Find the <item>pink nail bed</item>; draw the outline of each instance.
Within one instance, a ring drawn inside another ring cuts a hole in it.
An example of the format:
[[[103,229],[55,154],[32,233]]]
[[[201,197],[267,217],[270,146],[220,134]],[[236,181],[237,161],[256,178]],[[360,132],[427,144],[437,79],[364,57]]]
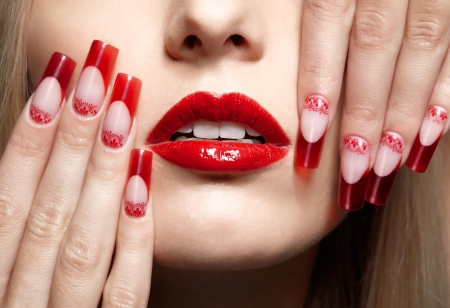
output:
[[[393,184],[402,160],[403,148],[404,142],[402,137],[398,134],[394,132],[384,132],[380,142],[374,166],[370,173],[367,188],[365,194],[365,199],[366,201],[379,206],[384,205],[386,202]]]
[[[368,143],[362,138],[355,136],[349,136],[344,139],[344,144],[341,153],[341,173],[339,186],[338,201],[339,206],[349,211],[354,211],[359,210],[363,207],[364,197],[369,172],[370,156],[370,149]]]
[[[444,131],[448,118],[448,113],[444,108],[437,106],[429,106],[426,114],[424,118],[418,135],[416,138],[408,158],[406,164],[410,169],[416,172],[425,172],[429,164],[437,146]]]
[[[297,165],[305,168],[314,169],[318,167],[329,120],[329,103],[322,97],[317,95],[313,95],[306,98],[304,106],[302,111],[295,156],[295,161]]]

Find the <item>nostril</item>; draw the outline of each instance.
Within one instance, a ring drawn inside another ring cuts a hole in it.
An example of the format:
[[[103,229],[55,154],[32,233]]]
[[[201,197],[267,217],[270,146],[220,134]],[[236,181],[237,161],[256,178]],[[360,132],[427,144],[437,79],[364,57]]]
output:
[[[241,46],[245,44],[246,42],[246,40],[242,36],[238,34],[234,34],[229,37],[229,40],[236,46]]]
[[[202,42],[201,41],[197,36],[193,35],[188,35],[185,39],[183,45],[188,48],[193,50],[196,45],[200,47],[202,46]]]

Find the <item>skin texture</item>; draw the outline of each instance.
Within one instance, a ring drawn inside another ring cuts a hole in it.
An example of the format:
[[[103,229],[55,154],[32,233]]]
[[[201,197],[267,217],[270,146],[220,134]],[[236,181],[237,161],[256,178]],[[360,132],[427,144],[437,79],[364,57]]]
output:
[[[252,1],[233,1],[216,4],[212,10],[207,1],[135,1],[132,5],[119,1],[62,1],[40,0],[33,3],[28,42],[28,61],[31,84],[36,87],[50,54],[56,50],[69,55],[78,63],[75,79],[79,74],[86,52],[93,39],[100,39],[119,48],[120,52],[114,74],[124,71],[143,80],[140,104],[136,113],[137,127],[136,147],[142,147],[148,134],[165,112],[186,95],[201,90],[220,93],[241,92],[255,99],[275,117],[294,145],[298,126],[297,107],[297,74],[301,17],[301,2],[292,0],[283,3]],[[157,156],[154,157],[152,183],[155,224],[155,262],[164,266],[188,269],[248,269],[274,265],[301,253],[308,252],[306,259],[312,260],[315,245],[343,219],[345,213],[336,206],[336,188],[338,166],[336,136],[336,124],[329,131],[319,169],[314,172],[296,170],[293,164],[293,148],[284,159],[264,169],[244,174],[201,174],[172,165]],[[190,50],[183,45],[184,37],[194,34],[202,41],[203,45]],[[227,38],[237,32],[248,42],[242,46],[234,46]],[[208,20],[218,20],[213,25]]]

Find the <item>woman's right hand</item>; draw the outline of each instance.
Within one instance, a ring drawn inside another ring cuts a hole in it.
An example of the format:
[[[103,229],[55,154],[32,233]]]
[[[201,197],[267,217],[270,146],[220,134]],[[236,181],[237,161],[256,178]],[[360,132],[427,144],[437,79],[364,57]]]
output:
[[[98,41],[94,41],[77,85],[66,104],[61,102],[74,68],[74,62],[65,56],[55,53],[36,92],[25,106],[0,161],[0,307],[96,307],[103,293],[103,307],[146,307],[149,295],[153,249],[153,217],[149,192],[150,169],[140,175],[141,164],[151,165],[151,152],[133,150],[130,180],[127,176],[130,154],[135,141],[136,125],[134,114],[140,88],[140,81],[132,76],[119,74],[110,100],[108,87],[118,50],[111,46]],[[126,210],[122,204],[136,201],[137,209],[145,212]],[[127,185],[125,201],[121,198]],[[114,263],[109,276],[114,249]]]

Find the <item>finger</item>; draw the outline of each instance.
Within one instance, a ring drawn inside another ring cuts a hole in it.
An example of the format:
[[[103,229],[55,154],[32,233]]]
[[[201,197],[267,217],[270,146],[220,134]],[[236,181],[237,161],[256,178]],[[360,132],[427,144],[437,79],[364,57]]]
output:
[[[153,210],[149,196],[152,156],[152,152],[135,149],[131,154],[129,177],[125,191],[124,204],[120,213],[117,235],[114,263],[103,292],[103,302],[102,307],[147,307],[150,291],[154,238]]]
[[[134,143],[136,131],[135,126],[132,122],[141,86],[141,81],[131,76],[118,73],[107,111],[89,162],[80,198],[69,226],[61,244],[54,272],[49,302],[49,306],[68,307],[85,307],[90,305],[97,307],[105,282],[110,263],[114,245],[121,197],[126,180],[126,169],[129,159],[129,154]]]
[[[302,32],[298,78],[298,108],[300,116],[300,125],[297,140],[295,159],[297,165],[306,168],[318,168],[321,152],[327,129],[334,117],[341,89],[343,75],[347,53],[348,42],[356,1],[312,0],[306,0],[304,4]]]
[[[79,116],[74,110],[72,102],[64,108],[49,161],[35,197],[30,213],[7,293],[7,300],[11,303],[20,303],[22,307],[35,306],[46,307],[50,290],[53,271],[60,243],[78,201],[86,169],[101,119],[100,114],[94,117]],[[99,70],[99,81],[96,85],[95,80],[86,81],[86,67],[82,73],[75,90],[69,101],[73,102],[83,91],[91,93],[96,92],[100,93],[99,99],[104,100],[105,94],[109,81],[105,85]],[[95,42],[88,53],[88,58],[95,58],[95,62],[98,67],[107,66],[108,70],[112,70],[118,50],[110,45],[102,43],[100,51],[96,49],[97,44]],[[30,262],[30,256],[39,256]],[[105,69],[101,72],[105,75]]]
[[[74,61],[68,57],[56,52],[51,58],[36,92],[26,105],[17,123],[0,163],[0,307],[3,300],[6,289],[23,234],[30,208],[49,157],[51,152],[60,115],[59,110],[65,95],[66,89],[69,83],[76,65]]]
[[[385,203],[400,163],[404,162],[409,153],[419,129],[438,75],[448,49],[450,37],[450,2],[446,0],[429,1],[425,0],[412,0],[409,4],[405,35],[397,64],[388,105],[383,131],[397,133],[405,142],[399,154],[395,150],[387,151],[389,144],[384,142],[377,155],[373,171],[370,178],[366,196],[367,201],[380,205]],[[419,172],[425,171],[426,167],[420,160],[410,165],[413,169]],[[444,123],[436,125],[440,136],[444,127]],[[411,157],[419,155],[416,150]],[[429,146],[437,139],[437,135],[431,144],[423,144]],[[430,121],[424,121],[425,125]],[[427,166],[431,156],[427,160]]]
[[[405,164],[412,170],[418,172],[424,172],[427,168],[443,133],[449,130],[448,113],[450,109],[450,48],[442,67],[427,109],[427,112],[422,122],[421,127]]]
[[[363,206],[364,194],[370,168],[374,159],[382,130],[386,108],[388,101],[398,55],[403,39],[408,4],[407,0],[392,1],[376,0],[359,0],[357,6],[350,40],[347,72],[346,93],[341,125],[340,139],[343,146],[341,150],[341,172],[338,202],[341,207],[348,210],[358,210]],[[352,151],[357,148],[359,149],[366,148],[365,151]]]

